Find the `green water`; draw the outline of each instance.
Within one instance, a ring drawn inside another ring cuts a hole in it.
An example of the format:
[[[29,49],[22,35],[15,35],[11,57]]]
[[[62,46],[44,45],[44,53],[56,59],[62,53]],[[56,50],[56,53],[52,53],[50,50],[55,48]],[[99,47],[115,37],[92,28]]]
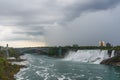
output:
[[[91,64],[78,62],[70,61],[66,61],[62,59],[58,59],[45,56],[29,54],[27,54],[23,56],[26,57],[28,62],[27,63],[28,68],[22,70],[15,76],[16,80],[120,80],[120,67],[111,66],[96,64]]]

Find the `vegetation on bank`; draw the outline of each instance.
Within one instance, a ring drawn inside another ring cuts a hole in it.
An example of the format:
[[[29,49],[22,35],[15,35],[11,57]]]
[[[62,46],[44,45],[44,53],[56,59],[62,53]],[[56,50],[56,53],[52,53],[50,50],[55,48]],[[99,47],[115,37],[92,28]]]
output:
[[[9,56],[12,57],[19,58],[20,54],[19,51],[18,51],[13,48],[8,48]],[[7,55],[6,54],[6,49],[1,49],[0,52],[0,57],[4,57],[4,59]]]
[[[9,48],[8,50],[10,58],[11,57],[19,58],[20,54],[21,53],[13,48]]]
[[[20,68],[25,67],[21,65],[12,65],[7,59],[6,54],[6,50],[5,49],[1,49],[0,52],[0,80],[15,80],[14,77],[14,76],[18,71],[19,73]],[[9,48],[8,50],[10,58],[11,57],[13,57],[18,58],[19,56],[17,51],[12,48]]]
[[[57,57],[63,57],[68,53],[69,49],[68,48],[60,47],[49,47],[47,55]]]
[[[15,65],[13,65],[8,62],[5,58],[1,58],[0,56],[0,80],[15,80],[14,77],[14,76],[18,71],[19,73],[20,68],[25,66]]]

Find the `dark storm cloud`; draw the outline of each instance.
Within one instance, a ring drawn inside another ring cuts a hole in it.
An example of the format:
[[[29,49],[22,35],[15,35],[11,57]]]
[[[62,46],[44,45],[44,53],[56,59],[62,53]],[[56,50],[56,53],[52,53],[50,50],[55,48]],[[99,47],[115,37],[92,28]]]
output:
[[[70,0],[73,1],[73,4],[67,4],[70,2],[66,0],[66,1],[61,0],[67,6],[63,6],[60,2],[60,0],[45,0],[46,1],[38,0],[39,1],[27,0],[23,1],[13,0],[7,1],[9,0],[0,0],[0,18],[2,17],[0,24],[4,25],[8,25],[25,26],[35,25],[46,24],[51,24],[55,22],[60,23],[65,23],[69,21],[73,20],[81,15],[81,13],[84,13],[86,11],[95,11],[108,9],[113,7],[120,2],[120,0],[84,0],[86,1],[78,0]],[[3,20],[5,21],[2,21]]]
[[[103,10],[111,9],[115,7],[116,7],[117,4],[119,4],[120,0],[87,0],[90,2],[87,2],[87,1],[81,4],[81,2],[80,4],[78,0],[78,3],[73,4],[75,5],[70,5],[66,7],[64,12],[65,12],[66,15],[64,19],[67,21],[69,21],[74,20],[74,19],[79,17],[82,13],[84,13],[88,11],[93,12]]]

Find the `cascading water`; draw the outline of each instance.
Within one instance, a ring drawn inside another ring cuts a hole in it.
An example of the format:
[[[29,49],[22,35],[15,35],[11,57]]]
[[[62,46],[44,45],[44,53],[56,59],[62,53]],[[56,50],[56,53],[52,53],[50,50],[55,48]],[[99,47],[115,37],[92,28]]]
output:
[[[109,57],[107,51],[108,50],[79,50],[76,52],[70,51],[69,53],[65,58],[65,60],[67,60],[70,61],[68,60],[75,61],[86,62],[99,64],[102,60],[110,58]],[[110,56],[113,57],[113,56],[114,55]]]
[[[115,50],[113,50],[111,54],[111,57],[114,57],[115,55]]]

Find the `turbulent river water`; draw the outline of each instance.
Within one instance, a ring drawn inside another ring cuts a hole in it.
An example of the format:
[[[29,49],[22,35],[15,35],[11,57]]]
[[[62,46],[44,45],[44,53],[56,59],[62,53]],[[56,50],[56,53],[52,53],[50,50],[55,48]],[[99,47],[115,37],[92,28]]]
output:
[[[120,67],[112,66],[103,65],[91,63],[85,62],[81,62],[79,59],[78,61],[74,60],[73,60],[75,56],[72,55],[74,54],[70,54],[73,56],[72,60],[70,55],[68,55],[65,59],[61,59],[50,57],[45,56],[36,54],[24,54],[26,55],[22,56],[28,60],[23,63],[26,63],[27,67],[28,68],[21,69],[21,71],[17,74],[15,76],[16,80],[120,80]],[[87,57],[89,58],[92,56]],[[69,58],[67,57],[70,56]],[[101,58],[96,58],[99,59]],[[78,56],[77,54],[76,56]],[[80,58],[80,55],[79,56]]]

